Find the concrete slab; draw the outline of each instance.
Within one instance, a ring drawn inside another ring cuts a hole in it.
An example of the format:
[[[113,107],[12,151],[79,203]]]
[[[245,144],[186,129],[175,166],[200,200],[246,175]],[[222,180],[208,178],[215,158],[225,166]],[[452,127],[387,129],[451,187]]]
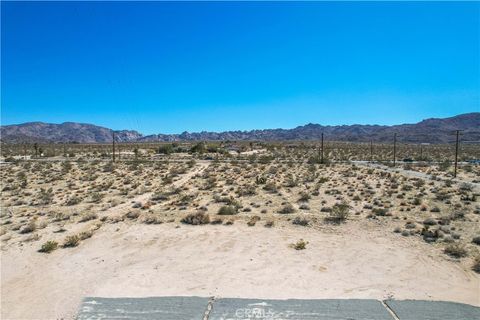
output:
[[[173,320],[177,319],[194,320],[202,320],[208,305],[209,298],[193,297],[162,297],[140,298],[102,298],[88,297],[83,300],[78,316],[78,320],[118,319],[141,320]]]
[[[389,300],[385,302],[397,316],[401,320],[480,320],[480,308],[465,304],[451,302],[435,301],[409,300]]]
[[[328,299],[322,300],[299,300],[295,299],[283,300],[241,299],[228,298],[230,299],[219,299],[214,301],[212,310],[208,320],[226,320],[269,319],[307,320],[313,319],[320,320],[393,320],[393,318],[380,301],[374,300],[357,300],[353,299],[347,300]]]

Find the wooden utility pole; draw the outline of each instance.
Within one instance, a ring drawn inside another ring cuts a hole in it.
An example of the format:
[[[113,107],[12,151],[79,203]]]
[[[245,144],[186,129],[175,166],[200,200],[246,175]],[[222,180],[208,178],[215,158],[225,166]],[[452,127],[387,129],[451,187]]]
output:
[[[112,162],[115,162],[115,133],[116,132],[112,131]]]
[[[394,133],[394,142],[393,157],[393,166],[397,165],[396,164],[396,139],[397,135],[398,134]]]
[[[457,167],[458,159],[459,141],[459,136],[460,130],[456,130],[456,138],[455,155],[455,160],[454,173],[454,177],[458,176],[457,175]]]
[[[420,144],[420,161],[423,161],[423,146],[424,145]]]
[[[370,144],[370,162],[373,162],[373,142],[371,139]]]
[[[324,161],[324,135],[322,131],[321,138],[321,162],[323,165]]]

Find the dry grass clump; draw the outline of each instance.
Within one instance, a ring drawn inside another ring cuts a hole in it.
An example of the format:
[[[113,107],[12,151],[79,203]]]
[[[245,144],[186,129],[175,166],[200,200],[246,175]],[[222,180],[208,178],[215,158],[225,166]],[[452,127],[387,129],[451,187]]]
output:
[[[182,223],[186,224],[195,225],[199,225],[206,224],[210,223],[210,218],[208,214],[203,211],[199,211],[195,213],[191,213],[187,215],[183,218],[181,220]]]
[[[306,249],[306,247],[308,243],[308,242],[302,239],[299,240],[295,243],[291,245],[295,250],[302,250]]]
[[[20,233],[23,234],[30,233],[36,230],[37,228],[37,226],[35,220],[32,220],[25,226],[20,230]]]
[[[254,226],[257,222],[261,220],[261,218],[260,217],[255,215],[256,216],[251,217],[249,221],[247,223],[248,226]]]
[[[311,195],[305,191],[302,191],[300,194],[300,196],[298,201],[301,202],[307,202],[311,199]]]
[[[84,240],[92,237],[93,235],[94,230],[93,232],[93,230],[89,230],[87,231],[83,231],[78,234],[78,236],[80,240]]]
[[[73,196],[71,197],[67,200],[65,204],[68,206],[73,206],[78,204],[81,203],[82,200],[83,199],[77,196]]]
[[[264,226],[268,228],[270,228],[274,226],[274,220],[271,219],[271,220],[266,221]]]
[[[79,236],[77,235],[69,235],[71,236],[67,236],[62,246],[63,248],[74,247],[78,246],[81,240]]]
[[[146,215],[143,220],[143,223],[148,224],[160,224],[164,222],[160,219],[161,218],[152,214],[148,215]]]
[[[79,220],[80,223],[90,221],[96,219],[98,217],[96,213],[86,213],[82,214]]]

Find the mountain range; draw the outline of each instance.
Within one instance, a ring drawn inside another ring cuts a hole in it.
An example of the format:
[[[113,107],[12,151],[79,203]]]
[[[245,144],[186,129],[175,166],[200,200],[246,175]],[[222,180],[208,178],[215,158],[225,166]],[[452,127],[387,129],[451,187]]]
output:
[[[454,130],[462,130],[462,141],[480,141],[480,112],[474,112],[447,118],[430,118],[414,124],[405,124],[389,126],[383,125],[349,125],[327,126],[311,123],[291,129],[269,129],[245,131],[207,132],[206,131],[193,133],[143,135],[137,131],[129,130],[115,130],[90,124],[67,122],[59,124],[54,124],[39,122],[31,122],[15,125],[0,126],[0,140],[4,143],[30,143],[34,142],[47,143],[74,142],[81,143],[107,143],[112,141],[112,133],[115,132],[115,141],[122,142],[191,141],[213,141],[218,140],[223,141],[228,140],[232,141],[253,140],[258,141],[291,140],[319,140],[323,132],[325,140],[360,142],[392,142],[394,133],[396,133],[398,142],[419,143],[446,143],[454,141]]]

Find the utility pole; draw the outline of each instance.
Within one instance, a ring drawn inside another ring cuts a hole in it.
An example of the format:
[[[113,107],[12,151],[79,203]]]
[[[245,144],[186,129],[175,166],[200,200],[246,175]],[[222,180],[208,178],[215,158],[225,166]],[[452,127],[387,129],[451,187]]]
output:
[[[370,143],[370,162],[373,162],[373,140],[371,140]]]
[[[393,166],[397,165],[396,164],[396,139],[397,135],[398,134],[394,133],[394,142],[393,157]]]
[[[457,167],[458,159],[459,141],[459,136],[460,130],[456,130],[456,138],[455,155],[455,159],[454,174],[455,179],[457,175]]]
[[[115,162],[115,133],[116,132],[112,131],[112,162]]]
[[[324,135],[322,131],[321,138],[321,162],[323,165],[324,161]]]
[[[23,146],[24,152],[24,160],[28,159],[27,158],[27,147],[26,142]]]

